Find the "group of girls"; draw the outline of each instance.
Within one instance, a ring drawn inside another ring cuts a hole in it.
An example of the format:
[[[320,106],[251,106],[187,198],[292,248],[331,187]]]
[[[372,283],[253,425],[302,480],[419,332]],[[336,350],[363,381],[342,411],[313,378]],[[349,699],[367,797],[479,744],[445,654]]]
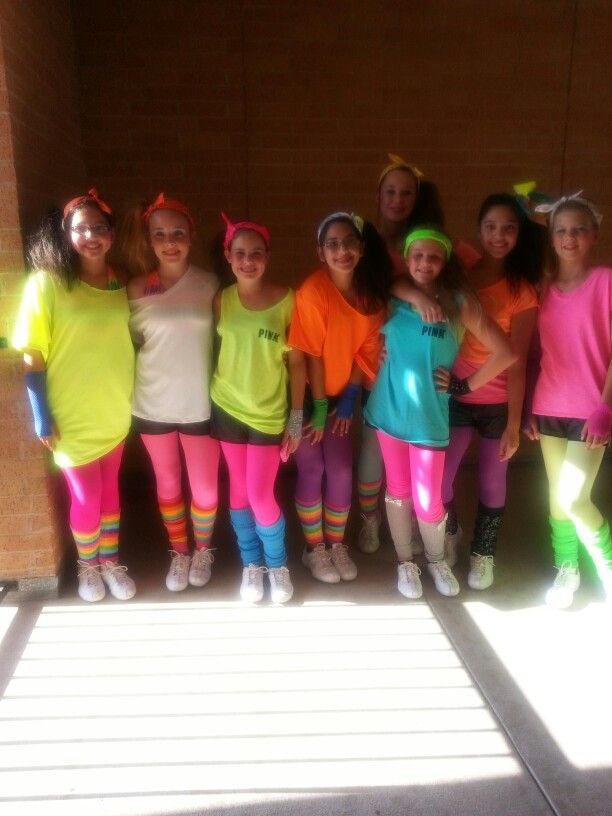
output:
[[[478,214],[479,251],[447,237],[436,187],[400,157],[392,156],[379,177],[377,227],[348,212],[335,212],[322,219],[316,234],[320,267],[294,292],[271,282],[265,274],[271,247],[269,230],[253,221],[225,222],[224,255],[234,282],[220,290],[218,277],[190,263],[195,221],[184,203],[161,195],[127,219],[121,244],[128,282],[106,262],[114,235],[111,210],[94,190],[69,202],[60,215],[47,218],[30,245],[31,274],[27,282],[13,342],[23,352],[36,432],[64,473],[70,493],[70,524],[78,552],[79,595],[87,601],[134,596],[135,586],[117,557],[119,519],[118,468],[129,427],[142,438],[155,474],[158,503],[170,544],[169,591],[208,583],[214,558],[210,543],[217,510],[218,463],[221,452],[228,468],[230,519],[242,561],[241,599],[260,602],[268,576],[271,601],[283,604],[293,596],[285,542],[285,519],[273,492],[279,464],[293,453],[297,468],[295,504],[304,535],[302,562],[316,579],[328,583],[353,580],[358,572],[344,537],[353,491],[351,424],[361,401],[363,424],[357,487],[362,519],[357,546],[370,554],[379,547],[380,493],[386,477],[384,507],[397,558],[397,587],[407,599],[422,596],[420,570],[413,558],[423,549],[428,570],[439,593],[452,596],[460,590],[452,570],[462,532],[453,500],[453,482],[475,428],[478,437],[479,502],[470,549],[469,586],[484,590],[492,584],[497,539],[505,504],[507,462],[518,448],[521,425],[532,439],[540,438],[550,489],[550,521],[557,576],[546,598],[554,606],[569,607],[579,583],[578,541],[590,552],[607,593],[612,598],[612,544],[609,527],[589,497],[612,425],[612,270],[589,261],[602,217],[591,202],[577,194],[546,205],[554,258],[544,276],[543,241],[523,202],[506,193],[487,197]],[[539,341],[537,370],[526,387],[527,356],[536,334]],[[191,536],[182,486],[182,451],[190,493]]]

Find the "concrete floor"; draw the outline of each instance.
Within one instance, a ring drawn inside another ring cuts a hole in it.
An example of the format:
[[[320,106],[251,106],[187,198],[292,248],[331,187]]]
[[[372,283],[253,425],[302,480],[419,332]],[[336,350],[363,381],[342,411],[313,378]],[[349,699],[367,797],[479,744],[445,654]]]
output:
[[[540,462],[521,461],[510,467],[508,511],[499,550],[494,588],[482,594],[466,589],[467,551],[456,570],[463,589],[456,599],[440,597],[425,574],[423,601],[409,603],[396,592],[393,551],[387,542],[375,556],[355,555],[360,571],[357,581],[332,587],[314,582],[299,563],[301,536],[293,513],[289,512],[289,551],[296,596],[288,607],[244,607],[238,600],[239,566],[223,512],[215,534],[217,561],[210,586],[174,595],[163,589],[167,555],[148,480],[128,478],[122,530],[124,558],[139,588],[131,603],[82,604],[75,596],[74,575],[69,570],[59,600],[0,605],[0,813],[20,814],[165,814],[284,814],[344,816],[409,814],[610,816],[612,809],[612,716],[609,702],[611,617],[597,582],[587,568],[573,610],[559,613],[543,607],[543,593],[554,576],[547,539],[545,483]],[[458,494],[464,528],[470,529],[476,471],[470,465],[462,470]],[[610,518],[612,509],[609,456],[597,483],[596,500]],[[286,507],[291,493],[292,473],[285,473],[280,486]]]

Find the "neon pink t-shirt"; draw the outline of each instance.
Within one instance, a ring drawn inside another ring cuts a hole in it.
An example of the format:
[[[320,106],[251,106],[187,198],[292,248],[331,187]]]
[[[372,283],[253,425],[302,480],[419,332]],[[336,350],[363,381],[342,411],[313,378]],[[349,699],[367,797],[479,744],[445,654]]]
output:
[[[554,284],[550,284],[544,295],[539,312],[538,324],[542,354],[540,368],[533,401],[533,414],[544,416],[587,419],[601,401],[601,394],[612,356],[611,322],[612,306],[612,268],[598,267],[593,270],[585,281],[572,291],[563,292]]]

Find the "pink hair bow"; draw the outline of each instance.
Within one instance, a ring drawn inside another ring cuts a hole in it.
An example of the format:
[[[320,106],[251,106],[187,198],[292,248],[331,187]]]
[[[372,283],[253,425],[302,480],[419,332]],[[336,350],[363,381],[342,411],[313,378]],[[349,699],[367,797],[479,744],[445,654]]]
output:
[[[270,235],[268,230],[265,226],[249,221],[243,221],[232,223],[224,212],[220,213],[226,225],[226,229],[223,246],[227,250],[235,235],[240,230],[252,230],[261,236],[265,243],[267,249],[270,249]]]

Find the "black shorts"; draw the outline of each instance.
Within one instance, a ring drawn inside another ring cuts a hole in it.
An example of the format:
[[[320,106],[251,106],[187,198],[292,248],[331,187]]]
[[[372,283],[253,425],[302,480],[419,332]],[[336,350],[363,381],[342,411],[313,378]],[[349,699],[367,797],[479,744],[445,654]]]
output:
[[[184,435],[199,436],[208,436],[211,432],[211,424],[210,420],[190,423],[173,423],[153,421],[135,416],[132,416],[132,423],[131,427],[132,431],[139,434],[154,435],[162,435],[176,431]]]
[[[449,404],[449,427],[474,427],[481,437],[489,439],[500,439],[507,425],[508,413],[508,403],[490,404],[476,404],[460,402],[451,397]]]
[[[267,434],[252,428],[229,414],[213,402],[211,406],[211,435],[219,441],[237,444],[268,445],[280,445],[283,438],[283,433],[277,434]]]
[[[536,418],[539,432],[543,435],[566,439],[569,441],[581,441],[581,435],[586,419],[564,418],[544,416],[537,415]]]

